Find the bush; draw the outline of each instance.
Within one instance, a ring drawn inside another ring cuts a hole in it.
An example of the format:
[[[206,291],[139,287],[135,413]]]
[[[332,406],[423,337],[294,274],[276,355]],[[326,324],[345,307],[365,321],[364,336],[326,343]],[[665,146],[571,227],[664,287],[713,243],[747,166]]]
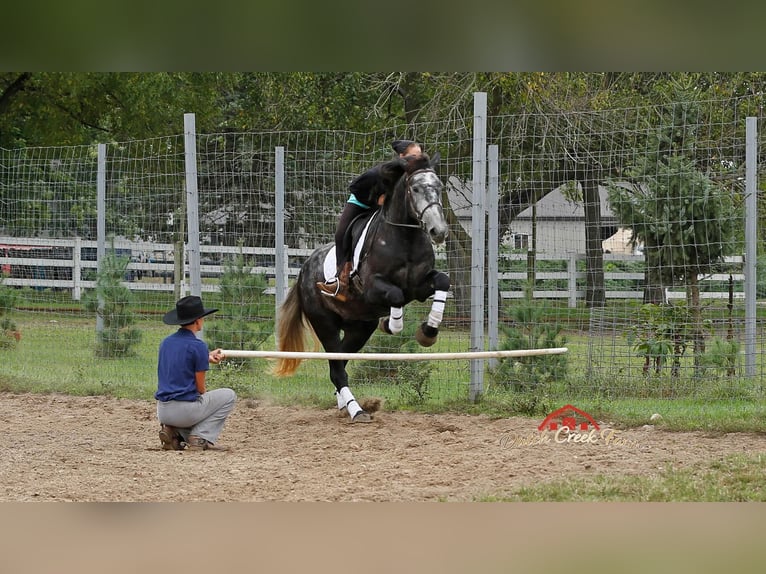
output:
[[[0,348],[14,348],[20,337],[17,326],[14,321],[7,316],[15,307],[17,298],[15,290],[10,288],[0,281]]]
[[[115,358],[135,355],[135,347],[141,340],[141,331],[132,327],[135,321],[135,315],[130,309],[133,296],[131,291],[121,284],[129,261],[129,257],[117,257],[113,248],[100,263],[97,275],[95,291],[86,293],[84,300],[85,307],[88,311],[96,313],[103,321],[102,328],[97,334],[95,353],[98,357]]]
[[[525,298],[519,303],[510,308],[508,314],[512,320],[511,325],[500,325],[504,337],[500,346],[500,350],[520,350],[563,347],[566,343],[566,338],[561,332],[563,327],[557,323],[549,323],[545,321],[546,307],[545,303],[537,303],[533,300],[531,286],[526,286],[525,291]],[[517,389],[534,388],[543,383],[565,378],[567,371],[567,354],[558,354],[500,359],[496,368],[489,373],[493,381],[503,387]]]
[[[428,398],[430,393],[429,388],[430,376],[434,366],[428,361],[355,361],[351,370],[350,375],[357,384],[370,384],[382,382],[397,385],[403,403],[416,405],[424,403]],[[371,352],[384,353],[416,353],[419,347],[414,338],[414,334],[418,325],[414,322],[408,322],[401,334],[391,335],[376,331],[368,343]]]
[[[252,268],[245,265],[243,254],[239,254],[224,265],[224,271],[220,280],[221,298],[222,302],[218,318],[205,329],[205,338],[211,348],[219,348],[233,350],[256,350],[274,333],[274,323],[270,300],[264,294],[268,282],[264,274],[252,274]],[[228,363],[244,364],[248,359],[227,359]]]

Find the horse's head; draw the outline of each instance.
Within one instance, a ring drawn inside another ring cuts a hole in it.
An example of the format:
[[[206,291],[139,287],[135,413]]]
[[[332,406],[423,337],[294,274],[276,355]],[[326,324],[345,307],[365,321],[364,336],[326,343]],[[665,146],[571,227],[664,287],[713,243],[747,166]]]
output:
[[[391,200],[399,204],[403,203],[405,208],[404,217],[408,220],[415,220],[426,232],[434,243],[439,244],[445,241],[448,233],[448,226],[443,211],[441,200],[443,185],[434,169],[438,163],[440,156],[438,151],[431,160],[426,154],[418,157],[411,157],[399,158],[388,165],[391,174],[400,174],[399,180],[395,187],[393,196]]]

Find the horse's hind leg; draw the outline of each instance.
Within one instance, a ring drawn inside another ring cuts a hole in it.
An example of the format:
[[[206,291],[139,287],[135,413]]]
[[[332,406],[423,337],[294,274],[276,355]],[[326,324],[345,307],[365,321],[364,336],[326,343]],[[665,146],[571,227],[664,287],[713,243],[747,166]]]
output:
[[[417,330],[415,335],[416,339],[421,346],[428,347],[434,344],[437,338],[440,324],[443,318],[443,312],[446,304],[447,294],[450,284],[449,277],[445,274],[441,272],[434,272],[433,279],[434,293],[432,306],[427,321],[422,323]]]
[[[345,328],[343,339],[338,336],[338,332],[334,332],[326,326],[317,328],[315,330],[326,351],[331,352],[356,353],[362,348],[375,328],[375,322],[369,323],[357,323],[352,327]],[[364,411],[348,387],[348,376],[346,371],[347,361],[343,360],[329,360],[330,377],[336,389],[336,398],[339,411],[346,410],[352,422],[371,422],[372,418],[368,412]]]

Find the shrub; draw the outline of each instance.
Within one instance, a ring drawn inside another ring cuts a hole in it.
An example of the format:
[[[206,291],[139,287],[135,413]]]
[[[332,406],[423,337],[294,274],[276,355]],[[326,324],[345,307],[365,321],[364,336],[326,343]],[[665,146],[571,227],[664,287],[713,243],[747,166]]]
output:
[[[397,385],[403,404],[422,404],[427,400],[430,394],[429,388],[430,378],[434,366],[428,361],[366,361],[355,361],[350,371],[350,375],[358,384],[383,382]],[[385,334],[379,331],[374,333],[368,344],[370,352],[385,353],[416,353],[419,347],[414,338],[414,334],[417,327],[416,322],[408,322],[401,333],[394,335]]]
[[[271,301],[263,294],[267,287],[266,275],[252,273],[252,268],[245,265],[243,255],[239,254],[224,265],[224,271],[220,280],[221,298],[222,302],[218,318],[205,329],[205,338],[211,348],[220,348],[234,350],[257,350],[274,332],[273,314],[270,308]],[[248,359],[227,359],[229,363],[243,364]]]
[[[510,308],[508,314],[512,320],[511,325],[501,325],[503,339],[500,346],[500,350],[518,350],[563,347],[566,343],[566,339],[562,332],[562,326],[557,323],[545,322],[546,306],[544,302],[535,302],[532,296],[531,286],[526,286],[524,299]],[[519,389],[536,387],[542,383],[564,378],[567,372],[567,358],[565,354],[508,358],[499,360],[496,368],[489,372],[492,380],[503,387]]]
[[[15,290],[6,286],[0,279],[0,348],[15,348],[20,336],[15,322],[7,314],[15,308],[17,296]]]
[[[84,297],[84,304],[87,311],[95,312],[102,321],[102,327],[97,334],[95,353],[97,357],[114,358],[135,355],[135,347],[141,340],[141,331],[132,327],[135,321],[135,315],[130,309],[133,296],[131,291],[121,283],[129,261],[129,257],[118,257],[113,248],[100,263],[97,275],[95,291],[88,292]]]

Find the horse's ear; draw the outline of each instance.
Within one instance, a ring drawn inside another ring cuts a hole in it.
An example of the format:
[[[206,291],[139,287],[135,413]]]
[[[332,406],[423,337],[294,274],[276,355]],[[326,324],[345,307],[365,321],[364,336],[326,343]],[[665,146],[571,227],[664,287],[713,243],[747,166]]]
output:
[[[435,168],[438,164],[440,160],[440,152],[437,151],[431,158],[430,161],[430,166],[431,168]]]

